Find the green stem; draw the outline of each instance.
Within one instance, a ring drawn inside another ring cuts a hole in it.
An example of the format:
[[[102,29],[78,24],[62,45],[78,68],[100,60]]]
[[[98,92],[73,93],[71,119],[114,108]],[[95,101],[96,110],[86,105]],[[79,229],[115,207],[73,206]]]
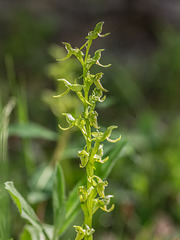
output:
[[[92,198],[89,196],[86,203],[86,209],[84,212],[84,224],[90,227],[91,229],[92,225],[92,219],[93,215],[92,211],[93,203],[93,198]],[[91,184],[88,180],[88,178],[93,176],[94,174],[94,167],[93,165],[91,160],[90,162],[91,157],[90,155],[89,161],[86,167],[87,181],[87,188],[88,190],[91,186]],[[87,47],[84,61],[83,70],[83,75],[84,85],[86,86],[87,69],[86,68],[88,55],[90,47],[92,43],[91,39],[89,42],[88,40]],[[91,126],[88,118],[86,118],[86,122],[87,140],[86,142],[87,148],[87,152],[90,152],[92,147],[91,145],[91,141],[87,139],[92,139],[91,138]],[[89,92],[89,88],[85,86],[84,91],[85,89],[84,95],[86,100],[88,101]],[[88,104],[85,104],[84,107],[84,115],[87,116],[88,116]],[[90,236],[86,236],[85,235],[84,240],[93,240],[93,236],[91,235]]]
[[[83,76],[84,82],[85,84],[85,80],[87,73],[87,68],[86,70],[87,60],[88,57],[90,46],[91,48],[92,40],[88,40],[86,52],[84,60],[83,69]]]
[[[84,214],[84,221],[82,226],[74,226],[77,233],[76,239],[93,240],[93,236],[92,221],[93,215],[99,207],[103,209],[103,210],[108,211],[112,209],[107,210],[106,207],[108,201],[106,201],[104,194],[105,187],[107,186],[107,181],[103,181],[99,176],[95,176],[95,161],[103,163],[102,159],[103,151],[103,144],[101,147],[100,143],[106,139],[110,141],[116,142],[107,138],[115,127],[113,126],[109,127],[105,133],[98,132],[97,116],[97,112],[95,110],[96,102],[100,101],[101,102],[100,98],[104,91],[106,91],[102,86],[99,81],[102,76],[102,72],[95,75],[90,73],[90,68],[100,60],[102,49],[100,49],[95,52],[92,58],[89,53],[92,42],[95,39],[101,34],[102,28],[104,22],[99,22],[96,26],[93,31],[89,32],[84,45],[80,49],[78,48],[73,49],[69,43],[64,43],[68,53],[64,60],[73,55],[79,60],[82,66],[83,70],[82,75],[78,78],[83,78],[83,85],[78,85],[75,78],[74,85],[72,85],[76,88],[71,88],[71,84],[70,84],[65,80],[63,80],[67,89],[63,94],[59,95],[59,97],[63,95],[71,90],[76,93],[83,105],[84,109],[83,113],[80,114],[79,118],[75,119],[71,114],[67,115],[67,121],[70,125],[69,128],[65,128],[59,127],[64,130],[68,129],[74,126],[78,127],[82,133],[84,137],[86,145],[82,151],[79,151],[79,155],[81,163],[80,167],[86,167],[86,186],[80,186],[78,194],[80,199],[81,205],[82,210]],[[95,128],[96,133],[94,135],[91,131]],[[93,85],[94,86],[94,90],[90,87]],[[107,196],[108,200],[112,196]],[[85,55],[84,51],[80,51],[85,48]],[[96,198],[98,196],[103,199]],[[103,96],[102,100],[105,98]],[[56,240],[56,238],[52,239]],[[103,35],[106,36],[107,34]]]

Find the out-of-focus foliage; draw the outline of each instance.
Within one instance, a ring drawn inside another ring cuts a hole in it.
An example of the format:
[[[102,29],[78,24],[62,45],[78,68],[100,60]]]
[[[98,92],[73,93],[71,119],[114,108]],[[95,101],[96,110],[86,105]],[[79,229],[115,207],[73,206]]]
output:
[[[104,86],[110,90],[109,101],[105,107],[99,108],[101,118],[100,122],[103,127],[113,123],[120,126],[120,130],[128,142],[110,175],[109,192],[114,192],[116,209],[109,216],[104,213],[97,213],[95,217],[96,231],[95,238],[99,239],[124,240],[147,240],[151,239],[156,240],[179,238],[180,210],[180,119],[179,107],[180,97],[179,91],[180,87],[180,36],[178,28],[167,27],[155,22],[156,27],[149,26],[148,30],[156,39],[155,44],[146,51],[146,44],[142,45],[142,49],[136,49],[128,48],[128,44],[141,45],[142,41],[138,42],[141,37],[146,39],[147,35],[140,35],[140,29],[145,28],[147,23],[141,19],[149,20],[151,17],[142,18],[142,8],[133,15],[131,7],[130,21],[134,22],[133,28],[129,28],[128,22],[120,22],[119,15],[113,15],[112,19],[106,17],[106,24],[113,27],[107,31],[112,33],[104,47],[110,54],[106,62],[111,62],[112,66],[105,73]],[[43,131],[48,128],[53,133],[59,133],[59,139],[54,134],[51,142],[50,137],[42,137],[43,132],[36,132],[36,138],[21,139],[20,132],[9,138],[8,147],[8,171],[3,181],[13,180],[23,196],[27,197],[41,220],[52,224],[52,204],[50,199],[52,184],[52,175],[55,162],[61,161],[67,185],[67,193],[77,181],[82,172],[78,170],[78,164],[76,153],[83,144],[82,140],[76,132],[64,133],[58,132],[56,116],[60,117],[61,112],[71,112],[80,111],[79,102],[75,100],[73,95],[64,95],[64,102],[57,104],[52,96],[63,90],[63,84],[56,85],[56,78],[66,77],[71,80],[80,75],[79,64],[73,61],[59,62],[55,60],[65,55],[60,46],[52,46],[52,44],[64,40],[62,31],[66,31],[66,39],[81,43],[74,31],[84,31],[86,25],[94,25],[91,20],[83,21],[62,21],[58,18],[60,28],[56,36],[56,13],[53,19],[51,14],[42,17],[43,10],[38,21],[37,15],[15,11],[11,13],[5,18],[1,15],[0,27],[2,27],[0,45],[1,57],[0,61],[1,69],[0,83],[1,101],[3,107],[11,96],[16,97],[17,105],[15,110],[11,117],[10,130],[22,123],[28,124],[35,123],[40,125]],[[11,212],[11,230],[13,238],[18,238],[23,226],[16,209],[12,207]],[[14,75],[11,67],[4,63],[10,55],[14,60]],[[29,239],[29,234],[32,230],[28,225],[20,238]],[[96,18],[107,15],[96,15],[100,8],[89,8]],[[70,229],[61,239],[67,239],[72,238],[73,234]],[[69,16],[71,20],[75,10],[70,9]],[[60,12],[60,18],[64,20],[65,13]],[[128,34],[135,34],[127,42]],[[115,9],[117,4],[112,5],[110,9]],[[69,2],[64,4],[64,10]],[[131,1],[126,1],[129,7]],[[120,14],[122,19],[126,14]],[[72,32],[68,32],[73,25]],[[118,45],[120,41],[125,45]],[[16,81],[12,84],[12,78]],[[111,148],[107,145],[107,151]],[[79,222],[82,216],[78,216]]]
[[[70,59],[66,62],[62,61],[57,61],[58,58],[63,58],[66,54],[65,49],[59,46],[54,45],[49,48],[49,52],[52,57],[53,57],[54,61],[53,63],[49,64],[48,65],[46,69],[47,75],[53,79],[57,79],[64,78],[69,80],[72,81],[77,78],[78,75],[81,75],[81,70],[80,65],[78,61],[74,61],[74,59]],[[77,114],[80,107],[80,101],[72,93],[64,96],[63,101],[59,99],[52,98],[53,95],[56,95],[56,93],[52,91],[48,90],[43,92],[43,99],[51,108],[54,114],[58,117],[60,117],[63,112],[70,112],[74,114]],[[63,83],[57,83],[57,92],[63,92],[64,88],[65,88]]]

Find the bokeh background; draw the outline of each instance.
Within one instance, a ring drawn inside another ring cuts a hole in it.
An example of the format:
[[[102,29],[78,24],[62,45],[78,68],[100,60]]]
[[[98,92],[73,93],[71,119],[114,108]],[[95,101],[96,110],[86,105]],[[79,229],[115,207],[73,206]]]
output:
[[[109,185],[106,192],[114,195],[115,210],[110,213],[99,212],[95,216],[94,226],[96,230],[95,238],[101,240],[117,240],[180,239],[180,111],[180,2],[176,0],[166,0],[162,1],[152,0],[49,0],[0,0],[0,108],[2,116],[4,106],[10,101],[11,107],[15,98],[16,104],[10,118],[8,145],[1,148],[1,199],[3,203],[3,182],[13,180],[16,186],[32,205],[42,221],[52,224],[51,189],[51,180],[46,181],[42,187],[39,181],[42,172],[57,161],[61,162],[66,180],[67,194],[81,177],[83,172],[79,168],[79,161],[77,157],[77,152],[84,144],[83,140],[77,131],[62,132],[57,127],[59,122],[65,124],[61,112],[71,112],[76,113],[81,109],[80,104],[73,95],[66,96],[60,100],[51,98],[56,93],[62,91],[62,86],[57,83],[56,79],[63,77],[71,80],[81,74],[80,66],[75,60],[71,59],[65,62],[57,62],[56,59],[61,58],[66,54],[61,42],[69,42],[74,47],[79,47],[84,43],[86,34],[100,21],[105,21],[103,32],[111,32],[108,37],[95,40],[92,48],[92,52],[100,48],[107,49],[102,55],[101,64],[107,64],[112,63],[111,67],[103,70],[99,67],[95,70],[104,72],[103,85],[109,90],[106,101],[98,106],[99,120],[100,126],[105,127],[114,124],[119,126],[118,131],[114,135],[122,134],[122,138],[126,143],[118,160],[109,177]],[[1,208],[1,218],[7,217],[6,231],[15,239],[19,239],[24,223],[13,204],[9,201],[10,214],[4,216]],[[74,239],[74,231],[71,226],[61,239]],[[77,217],[76,222],[81,222],[81,214]],[[113,146],[107,144],[107,150]]]

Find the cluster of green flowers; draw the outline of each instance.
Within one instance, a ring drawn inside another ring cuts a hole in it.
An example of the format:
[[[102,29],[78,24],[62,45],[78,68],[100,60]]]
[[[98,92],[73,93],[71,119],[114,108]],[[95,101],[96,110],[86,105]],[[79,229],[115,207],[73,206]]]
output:
[[[70,113],[63,113],[69,125],[66,129],[59,125],[62,130],[67,130],[75,126],[79,128],[83,135],[86,143],[85,148],[77,153],[80,159],[80,168],[86,168],[87,181],[85,186],[80,186],[78,193],[84,215],[84,221],[82,226],[74,226],[77,233],[76,240],[86,239],[87,240],[92,240],[94,231],[92,227],[92,218],[94,213],[100,208],[105,211],[109,212],[113,210],[114,206],[113,204],[108,210],[107,206],[110,202],[110,200],[113,196],[111,195],[105,196],[105,188],[108,184],[108,182],[95,175],[96,163],[102,164],[107,161],[109,157],[103,158],[103,142],[106,140],[110,142],[116,142],[120,140],[120,136],[116,141],[109,138],[113,129],[117,128],[117,126],[109,126],[105,132],[99,131],[98,121],[97,120],[98,114],[95,110],[96,104],[98,102],[103,102],[107,96],[103,96],[103,93],[108,91],[102,85],[100,81],[103,77],[103,73],[91,74],[89,69],[95,64],[96,64],[102,67],[107,67],[111,65],[102,65],[100,62],[101,54],[104,49],[100,49],[95,52],[93,58],[89,53],[92,41],[98,37],[106,37],[109,33],[102,35],[101,36],[102,28],[104,22],[100,22],[95,27],[93,31],[89,32],[84,45],[80,48],[74,48],[68,43],[63,43],[68,53],[65,58],[61,59],[61,61],[70,58],[71,56],[75,56],[81,64],[83,69],[83,73],[81,77],[75,80],[73,84],[65,79],[57,79],[64,83],[66,88],[67,88],[65,92],[55,97],[61,97],[71,91],[75,92],[82,103],[84,107],[84,111],[77,117],[72,116]],[[82,79],[80,84],[76,82],[80,79]],[[85,49],[85,53],[81,50]],[[90,88],[94,85],[94,89]]]

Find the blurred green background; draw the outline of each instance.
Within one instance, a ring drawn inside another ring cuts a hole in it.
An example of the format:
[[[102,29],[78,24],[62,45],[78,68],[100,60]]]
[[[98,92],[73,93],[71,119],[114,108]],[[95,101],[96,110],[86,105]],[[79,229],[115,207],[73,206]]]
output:
[[[127,141],[117,162],[110,175],[107,192],[114,195],[115,210],[111,213],[98,212],[95,216],[94,225],[96,230],[95,239],[102,240],[143,240],[180,239],[179,225],[180,221],[180,73],[180,2],[173,0],[169,1],[141,0],[89,0],[85,1],[61,0],[22,0],[6,1],[0,0],[0,124],[1,135],[0,150],[0,196],[1,205],[0,210],[1,238],[6,240],[6,235],[19,240],[24,223],[19,216],[16,209],[4,191],[4,181],[13,180],[16,186],[32,205],[42,221],[52,224],[51,177],[55,162],[60,161],[64,171],[68,193],[82,176],[83,170],[79,170],[79,161],[76,153],[84,144],[80,134],[75,129],[65,132],[58,129],[58,123],[66,124],[60,113],[65,112],[79,112],[81,108],[79,101],[72,95],[67,95],[60,99],[53,99],[53,95],[62,90],[62,86],[55,80],[62,77],[71,80],[81,75],[80,64],[73,59],[58,63],[55,59],[62,58],[66,54],[61,42],[69,42],[74,47],[80,47],[84,42],[84,37],[100,21],[105,21],[103,32],[111,32],[110,36],[95,41],[91,51],[101,48],[106,49],[101,58],[102,64],[113,64],[110,68],[103,70],[99,67],[94,71],[105,71],[103,79],[105,88],[109,90],[106,101],[98,106],[99,120],[100,125],[106,127],[113,124],[119,126],[118,131],[114,135],[121,133],[123,138]],[[75,232],[70,227],[62,239],[73,239]],[[82,214],[77,217],[76,222],[81,222]],[[111,149],[112,145],[107,144],[106,149]],[[40,179],[45,170],[45,178]]]

